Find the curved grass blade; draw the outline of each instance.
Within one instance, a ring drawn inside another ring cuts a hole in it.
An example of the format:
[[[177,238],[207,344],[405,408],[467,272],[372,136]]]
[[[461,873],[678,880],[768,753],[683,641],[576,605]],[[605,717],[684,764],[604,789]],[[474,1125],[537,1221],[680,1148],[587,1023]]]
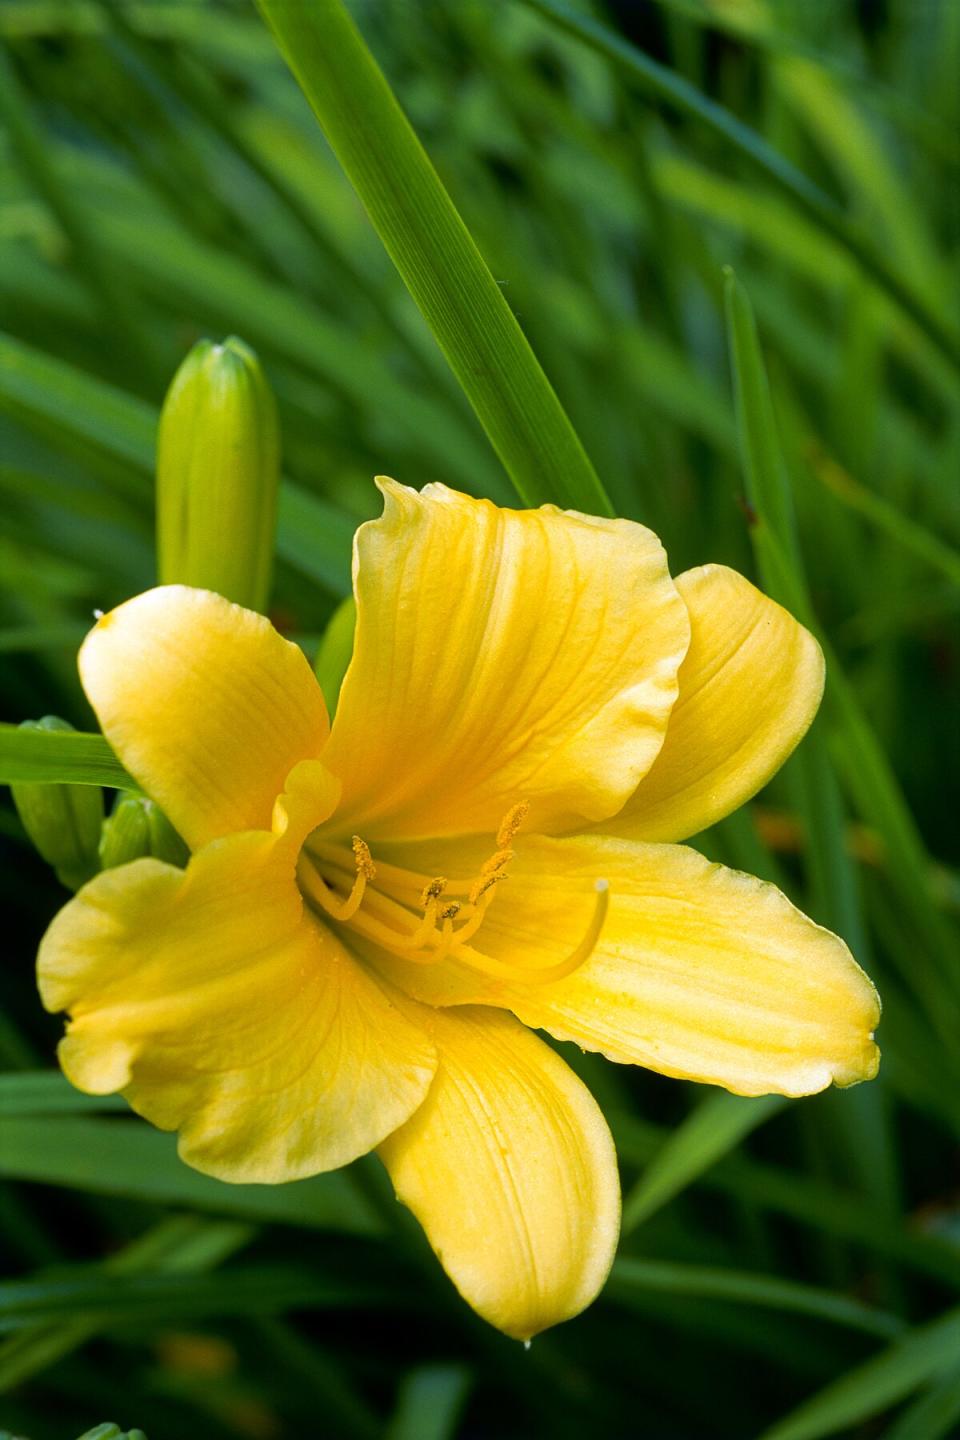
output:
[[[822,229],[853,255],[863,270],[912,320],[956,370],[960,370],[960,337],[933,313],[905,279],[896,274],[832,199],[784,157],[770,147],[760,135],[675,72],[662,65],[590,17],[576,12],[558,0],[523,0],[526,5],[621,66],[655,96],[681,114],[698,120],[757,167]]]
[[[955,1435],[960,1424],[960,1370],[955,1370],[937,1381],[904,1410],[886,1434],[885,1440],[948,1440]]]
[[[175,1138],[133,1119],[30,1115],[0,1118],[0,1176],[73,1188],[157,1204],[178,1205],[251,1220],[273,1221],[358,1234],[376,1234],[380,1229],[380,1221],[347,1172],[340,1171],[278,1186],[225,1184],[188,1168],[177,1156]]]
[[[532,506],[552,499],[593,513],[611,514],[609,501],[580,441],[504,297],[381,72],[341,0],[326,0],[322,6],[303,5],[299,0],[258,0],[259,7],[403,280],[425,318],[521,498]]]
[[[960,1349],[960,1309],[953,1309],[932,1323],[915,1329],[877,1356],[846,1374],[766,1431],[760,1440],[820,1440],[881,1413],[930,1381],[955,1370]]]
[[[701,1299],[717,1299],[804,1315],[885,1339],[897,1337],[906,1326],[897,1316],[842,1295],[775,1276],[693,1265],[643,1260],[627,1256],[616,1259],[604,1293],[604,1297],[629,1306],[634,1292],[657,1293]]]
[[[123,767],[102,735],[68,731],[33,730],[2,724],[0,728],[0,783],[7,784],[25,782],[103,785],[118,789],[139,791],[140,787]]]
[[[644,1222],[737,1145],[759,1125],[779,1111],[787,1102],[781,1097],[772,1095],[750,1100],[721,1091],[701,1102],[669,1137],[647,1167],[642,1177],[624,1201],[622,1227],[623,1233],[627,1234]]]

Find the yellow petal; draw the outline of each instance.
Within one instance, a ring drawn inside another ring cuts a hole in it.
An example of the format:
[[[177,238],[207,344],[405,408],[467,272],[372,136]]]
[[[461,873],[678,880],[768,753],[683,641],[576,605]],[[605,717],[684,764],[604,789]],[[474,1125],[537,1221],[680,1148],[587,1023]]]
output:
[[[343,780],[345,798],[335,823],[371,838],[495,832],[504,814],[522,799],[531,803],[530,826],[550,830],[613,814],[633,790],[659,750],[676,692],[676,674],[688,642],[688,616],[668,574],[663,550],[653,533],[629,521],[596,519],[555,510],[508,511],[431,484],[421,494],[384,479],[385,515],[358,531],[355,572],[358,616],[354,657],[345,679],[325,763]]]
[[[587,1089],[555,1052],[504,1012],[475,1007],[423,1014],[440,1057],[437,1074],[424,1105],[379,1148],[400,1199],[414,1211],[448,1274],[468,1303],[493,1325],[523,1340],[582,1311],[595,1297],[609,1272],[618,1239],[620,1208],[619,1186],[613,1144],[604,1117]]]
[[[273,804],[290,770],[300,760],[320,755],[329,727],[321,691],[301,650],[278,635],[269,621],[210,592],[173,585],[146,592],[100,618],[79,652],[81,680],[106,736],[128,769],[165,811],[193,850],[222,834],[270,827]]]
[[[679,696],[671,714],[664,743],[652,767],[622,811],[598,830],[642,840],[667,841],[687,838],[726,816],[755,794],[783,764],[809,728],[819,706],[824,684],[823,656],[815,639],[792,616],[737,573],[723,566],[710,565],[681,574],[675,582],[689,610],[692,640],[679,674]]]
[[[805,917],[773,886],[708,861],[692,849],[590,835],[560,840],[521,836],[516,857],[471,945],[475,951],[516,967],[516,979],[487,978],[461,962],[418,966],[380,954],[377,964],[393,982],[421,1000],[438,1005],[481,1003],[507,1006],[525,1023],[624,1063],[636,1063],[669,1075],[721,1085],[737,1093],[803,1095],[872,1078],[879,1062],[872,1034],[880,1015],[875,989],[841,940]],[[536,966],[556,965],[575,949],[594,911],[596,879],[609,881],[609,910],[598,945],[589,959],[568,979],[536,984]],[[469,874],[479,847],[447,844],[446,875]],[[406,862],[425,869],[440,859],[407,846]]]
[[[192,858],[186,873],[149,858],[103,873],[83,889],[54,919],[41,945],[38,976],[46,1008],[69,1011],[72,1017],[59,1052],[63,1070],[78,1088],[98,1094],[122,1089],[134,1108],[163,1129],[179,1129],[181,1157],[199,1170],[229,1181],[279,1182],[335,1168],[370,1150],[415,1110],[429,1086],[436,1059],[424,1032],[394,1007],[381,988],[325,929],[303,914],[289,845],[268,834],[249,833],[216,841]]]

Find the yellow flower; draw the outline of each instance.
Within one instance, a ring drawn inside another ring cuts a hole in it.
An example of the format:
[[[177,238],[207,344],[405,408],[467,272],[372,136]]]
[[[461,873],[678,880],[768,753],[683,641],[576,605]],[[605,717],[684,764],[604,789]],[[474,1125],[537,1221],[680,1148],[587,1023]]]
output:
[[[511,512],[431,484],[421,494],[384,480],[385,515],[357,532],[357,641],[331,731],[320,688],[302,654],[260,617],[208,592],[172,585],[139,596],[100,619],[80,652],[81,679],[109,741],[194,852],[185,872],[148,857],[97,876],[52,921],[38,964],[44,1004],[71,1016],[59,1053],[64,1072],[82,1091],[124,1093],[135,1110],[179,1136],[186,1162],[226,1181],[280,1182],[341,1166],[375,1147],[466,1301],[505,1332],[524,1338],[583,1309],[602,1286],[616,1245],[620,1206],[615,1156],[604,1117],[579,1079],[530,1026],[621,1061],[751,1094],[800,1095],[873,1076],[878,997],[842,942],[804,917],[774,888],[674,844],[728,814],[770,778],[806,731],[822,696],[823,660],[812,636],[735,572],[710,565],[671,579],[659,540],[641,525],[556,511]]]

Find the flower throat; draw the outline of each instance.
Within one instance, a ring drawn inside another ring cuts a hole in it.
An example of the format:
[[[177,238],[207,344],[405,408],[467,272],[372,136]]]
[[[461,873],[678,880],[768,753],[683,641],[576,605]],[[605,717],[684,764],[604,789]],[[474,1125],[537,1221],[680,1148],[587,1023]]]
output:
[[[450,958],[497,979],[542,984],[564,979],[579,969],[596,948],[610,904],[607,880],[596,880],[593,912],[581,940],[563,960],[547,966],[508,965],[474,949],[469,943],[479,933],[500,884],[508,878],[510,862],[516,857],[512,844],[530,806],[520,801],[504,816],[496,835],[496,847],[475,876],[466,881],[451,881],[441,875],[430,879],[395,866],[375,863],[368,844],[355,835],[350,848],[309,839],[300,856],[296,872],[300,889],[309,908],[322,920],[342,925],[410,964],[433,966]]]

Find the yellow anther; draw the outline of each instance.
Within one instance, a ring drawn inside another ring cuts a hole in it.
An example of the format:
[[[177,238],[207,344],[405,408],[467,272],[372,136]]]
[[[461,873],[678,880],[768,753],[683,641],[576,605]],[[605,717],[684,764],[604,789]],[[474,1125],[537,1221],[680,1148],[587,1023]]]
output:
[[[436,900],[442,895],[447,886],[448,882],[445,877],[435,877],[424,887],[421,896],[421,903],[425,908],[429,903],[431,899]]]
[[[352,848],[358,875],[368,880],[375,879],[376,871],[369,846],[361,837],[354,835],[352,839]]]
[[[511,849],[501,849],[494,853],[481,867],[481,876],[485,876],[495,874],[502,869],[515,858],[515,852]]]
[[[470,904],[475,905],[501,881],[509,877],[502,873],[489,873],[485,874],[481,872],[481,874],[474,883],[470,890],[468,898]]]
[[[461,906],[459,902],[452,902],[439,912],[439,918],[443,921],[453,920],[459,913]]]
[[[506,849],[517,832],[529,810],[529,803],[524,800],[514,805],[507,813],[502,820],[496,836],[496,843],[499,851]]]

